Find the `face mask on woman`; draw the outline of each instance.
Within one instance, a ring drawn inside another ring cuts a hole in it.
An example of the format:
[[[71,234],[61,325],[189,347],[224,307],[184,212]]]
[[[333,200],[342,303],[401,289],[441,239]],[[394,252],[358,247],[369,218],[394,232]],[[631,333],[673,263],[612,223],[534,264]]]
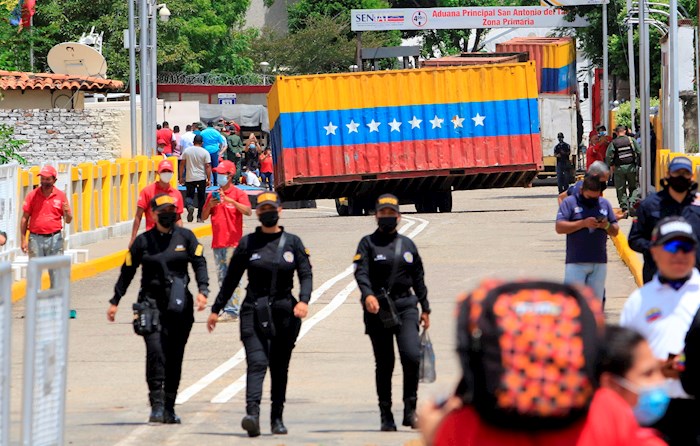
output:
[[[657,385],[645,386],[638,386],[621,377],[616,377],[615,381],[623,387],[638,396],[637,404],[633,408],[633,412],[640,425],[647,426],[654,424],[664,416],[668,407],[670,400],[666,386],[663,382]]]
[[[160,180],[165,183],[169,183],[171,180],[173,176],[173,173],[171,172],[163,172],[158,176],[160,176]]]

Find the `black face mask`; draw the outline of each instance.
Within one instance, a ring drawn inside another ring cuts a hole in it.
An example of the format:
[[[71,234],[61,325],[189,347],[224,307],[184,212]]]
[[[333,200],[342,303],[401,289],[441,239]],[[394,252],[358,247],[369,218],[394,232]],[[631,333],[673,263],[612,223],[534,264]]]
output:
[[[259,215],[259,220],[264,227],[270,228],[276,226],[278,222],[279,218],[279,214],[276,210],[274,211],[270,211],[263,213]]]
[[[178,216],[176,212],[163,212],[158,215],[158,223],[165,228],[170,228],[174,225],[177,220]]]
[[[398,223],[398,217],[393,216],[391,217],[378,217],[378,224],[379,230],[386,233],[390,233],[396,230]]]
[[[579,199],[582,205],[589,208],[593,207],[599,202],[599,198],[588,198],[581,194]]]
[[[689,190],[692,184],[692,180],[682,176],[675,177],[671,176],[666,181],[670,188],[679,193],[685,192]]]

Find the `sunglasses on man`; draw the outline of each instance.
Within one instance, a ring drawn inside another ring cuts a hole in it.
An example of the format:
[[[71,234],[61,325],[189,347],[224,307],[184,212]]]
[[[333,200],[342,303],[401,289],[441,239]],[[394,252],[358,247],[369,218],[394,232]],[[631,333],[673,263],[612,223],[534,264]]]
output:
[[[679,251],[685,253],[689,253],[695,251],[696,247],[694,243],[683,240],[672,240],[663,244],[663,249],[667,252],[674,254],[678,253]]]

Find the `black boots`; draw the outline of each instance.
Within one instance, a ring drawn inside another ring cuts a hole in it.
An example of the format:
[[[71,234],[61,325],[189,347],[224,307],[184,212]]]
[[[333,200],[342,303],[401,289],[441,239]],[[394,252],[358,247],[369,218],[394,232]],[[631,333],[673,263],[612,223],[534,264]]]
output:
[[[247,404],[246,411],[247,415],[242,419],[241,425],[243,429],[247,431],[249,437],[256,437],[260,435],[259,410],[259,404]]]
[[[283,412],[284,405],[282,404],[273,403],[271,410],[271,433],[278,435],[286,435],[288,432],[283,422],[282,416]]]
[[[164,412],[163,423],[168,424],[180,424],[181,420],[175,413],[174,409],[177,393],[165,393],[164,404]]]
[[[392,402],[380,402],[379,404],[381,420],[381,424],[380,431],[396,431],[397,429],[391,410]]]
[[[404,399],[404,415],[402,425],[410,427],[415,430],[418,426],[416,412],[417,398],[408,398]]]
[[[149,423],[163,423],[164,419],[164,392],[161,390],[157,391],[153,391],[149,392],[149,399],[151,407],[151,412],[149,418]]]

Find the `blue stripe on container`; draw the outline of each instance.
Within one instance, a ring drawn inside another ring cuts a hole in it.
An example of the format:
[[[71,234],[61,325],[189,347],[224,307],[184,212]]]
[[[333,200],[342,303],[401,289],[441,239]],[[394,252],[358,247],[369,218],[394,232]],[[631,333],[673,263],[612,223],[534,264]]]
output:
[[[281,141],[283,149],[341,145],[354,145],[455,138],[490,137],[540,133],[537,100],[533,97],[513,100],[418,105],[341,110],[332,110],[308,112],[282,113],[278,119],[272,133],[281,132]],[[473,119],[478,115],[485,116],[483,126],[477,125]],[[377,131],[370,131],[369,125],[373,120],[380,123]],[[392,131],[390,125],[394,120],[401,123],[398,131]],[[412,128],[410,122],[414,117],[422,121],[418,127]],[[359,124],[357,131],[351,133],[347,125],[352,123]],[[325,127],[332,125],[336,127],[335,134],[327,134]],[[455,117],[464,118],[461,123],[462,127],[456,126],[452,121]],[[431,122],[436,116],[443,120],[437,128]]]
[[[543,68],[541,71],[541,84],[540,89],[542,93],[553,92],[558,92],[564,90],[573,90],[576,84],[576,72],[575,63],[559,68]]]

